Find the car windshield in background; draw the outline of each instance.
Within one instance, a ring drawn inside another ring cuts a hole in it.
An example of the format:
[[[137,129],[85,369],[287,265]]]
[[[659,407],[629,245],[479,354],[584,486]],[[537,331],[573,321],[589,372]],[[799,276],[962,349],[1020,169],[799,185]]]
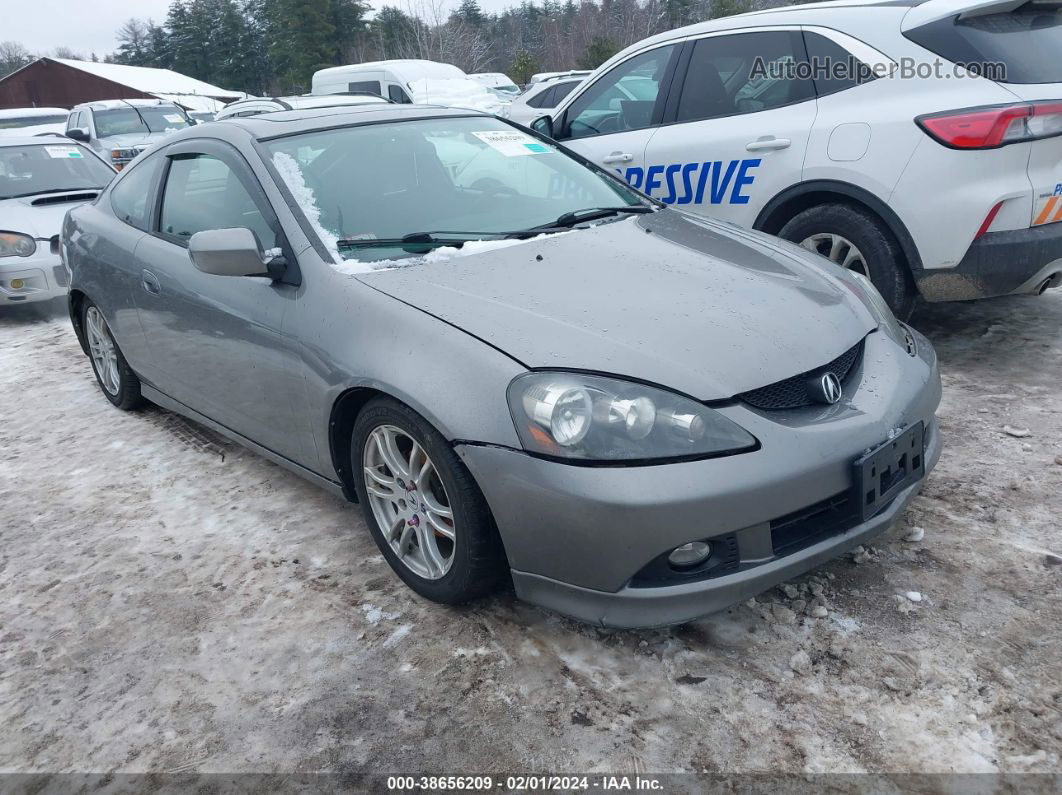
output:
[[[338,247],[345,258],[364,260],[389,259],[418,253],[416,247],[402,247],[402,239],[415,235],[428,243],[488,239],[565,228],[582,219],[621,217],[626,213],[649,210],[642,199],[620,183],[574,159],[551,144],[495,119],[487,117],[454,117],[335,129],[276,139],[265,144],[277,168],[310,219],[316,219],[325,238],[340,240]]]
[[[61,124],[66,122],[67,118],[67,114],[58,114],[56,115],[38,115],[22,117],[9,117],[0,119],[0,129],[15,129],[23,127],[51,124]]]
[[[166,132],[182,129],[188,126],[188,121],[182,112],[174,107],[150,107],[137,107],[119,108],[94,112],[97,134],[101,138],[118,135],[156,132]]]
[[[996,74],[985,68],[984,75],[1001,82],[1025,84],[1062,82],[1062,2],[1058,0],[1032,0],[1011,11],[960,18],[951,17],[916,28],[906,33],[907,37],[921,46],[955,63],[975,65],[1001,64],[1006,74]]]
[[[0,200],[39,194],[102,188],[113,178],[114,172],[95,156],[75,144],[55,144],[0,147]]]

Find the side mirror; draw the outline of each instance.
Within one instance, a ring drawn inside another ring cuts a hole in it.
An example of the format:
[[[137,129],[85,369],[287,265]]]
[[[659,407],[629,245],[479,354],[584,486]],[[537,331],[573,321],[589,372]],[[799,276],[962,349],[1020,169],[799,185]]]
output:
[[[548,115],[544,115],[535,119],[529,126],[532,130],[542,135],[552,138],[554,133],[553,128],[553,122],[552,117]]]
[[[88,130],[84,128],[73,128],[67,131],[66,136],[73,140],[83,142],[89,142],[90,138]]]
[[[227,229],[205,230],[193,234],[189,241],[189,255],[196,268],[205,273],[222,276],[262,276],[271,275],[269,266],[266,261],[256,236],[251,230],[244,228],[225,228]]]

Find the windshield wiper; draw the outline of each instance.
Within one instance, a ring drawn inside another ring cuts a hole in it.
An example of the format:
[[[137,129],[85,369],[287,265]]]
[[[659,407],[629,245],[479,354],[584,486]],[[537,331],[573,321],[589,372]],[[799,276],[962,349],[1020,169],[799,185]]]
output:
[[[519,232],[510,233],[510,237],[523,237],[554,230],[571,228],[581,223],[585,223],[618,215],[633,214],[642,214],[654,212],[656,208],[648,205],[640,204],[620,207],[608,207],[588,208],[567,212],[559,216],[555,221],[526,229]]]
[[[337,247],[352,249],[356,248],[397,247],[403,248],[413,253],[423,253],[433,248],[447,246],[461,247],[464,243],[485,238],[497,239],[506,237],[510,233],[502,232],[458,232],[436,231],[411,233],[399,238],[345,238],[337,241]],[[441,234],[448,237],[439,237]]]

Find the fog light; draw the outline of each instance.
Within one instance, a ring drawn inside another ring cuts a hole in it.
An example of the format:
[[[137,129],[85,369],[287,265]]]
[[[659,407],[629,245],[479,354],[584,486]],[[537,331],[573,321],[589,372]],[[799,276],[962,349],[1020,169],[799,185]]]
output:
[[[12,289],[22,289],[24,286],[24,279],[13,279],[9,282]]]
[[[671,565],[678,567],[690,567],[699,564],[711,556],[711,544],[707,542],[694,541],[675,548],[668,556],[668,560]]]

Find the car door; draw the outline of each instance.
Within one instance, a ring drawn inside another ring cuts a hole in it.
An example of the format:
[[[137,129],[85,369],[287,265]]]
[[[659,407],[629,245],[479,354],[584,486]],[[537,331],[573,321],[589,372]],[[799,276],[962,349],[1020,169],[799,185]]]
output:
[[[662,124],[647,144],[645,176],[637,187],[661,201],[695,212],[751,227],[767,202],[784,189],[800,181],[807,144],[816,115],[815,95],[800,29],[775,29],[732,32],[687,41]]]
[[[636,184],[644,170],[645,149],[661,120],[680,49],[679,43],[672,43],[639,52],[613,67],[581,91],[556,118],[554,126],[555,137],[588,159]]]
[[[284,319],[297,299],[298,287],[261,277],[230,277],[207,274],[196,269],[189,256],[188,243],[193,233],[211,229],[243,227],[253,230],[263,251],[278,250],[291,258],[281,227],[253,173],[235,149],[219,141],[191,139],[169,147],[152,232],[138,243],[135,256],[141,268],[141,288],[136,291],[138,311],[152,362],[145,378],[163,393],[224,426],[269,449],[298,462],[312,460],[313,442],[304,405],[303,372],[299,346],[284,331]]]

